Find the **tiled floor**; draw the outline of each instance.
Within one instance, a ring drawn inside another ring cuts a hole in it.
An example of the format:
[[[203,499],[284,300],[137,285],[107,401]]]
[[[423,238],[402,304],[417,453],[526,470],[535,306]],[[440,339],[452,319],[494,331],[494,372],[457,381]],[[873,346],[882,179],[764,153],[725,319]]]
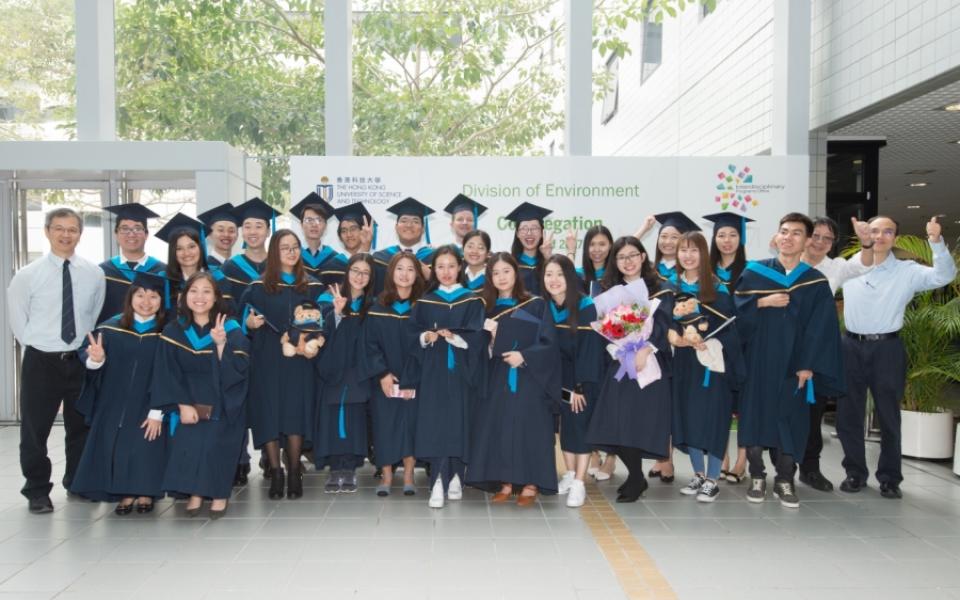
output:
[[[182,504],[162,503],[153,515],[116,517],[109,506],[67,499],[61,487],[52,494],[57,510],[51,515],[30,515],[19,493],[18,429],[0,428],[0,598],[125,598],[150,599],[319,597],[330,598],[434,598],[617,599],[654,578],[663,583],[635,597],[818,599],[887,598],[960,599],[960,482],[945,463],[907,462],[903,501],[881,499],[875,485],[859,495],[825,494],[800,486],[801,509],[787,510],[772,500],[753,506],[744,501],[746,485],[724,485],[717,503],[703,506],[677,492],[691,471],[684,456],[677,454],[678,481],[670,486],[655,482],[642,501],[632,505],[607,504],[594,495],[594,510],[568,510],[560,498],[545,498],[536,509],[489,505],[483,494],[468,489],[463,500],[438,511],[427,508],[425,488],[415,498],[376,499],[370,470],[365,470],[357,495],[323,495],[324,475],[309,474],[305,498],[295,501],[270,501],[259,474],[233,498],[227,519],[186,518]],[[616,534],[606,536],[596,526],[601,511],[633,532],[631,555],[642,557],[624,580],[624,564],[608,550]],[[839,443],[828,438],[823,471],[837,483],[841,478]],[[56,478],[63,474],[62,436],[59,428],[50,442]],[[622,475],[596,487],[611,502]]]

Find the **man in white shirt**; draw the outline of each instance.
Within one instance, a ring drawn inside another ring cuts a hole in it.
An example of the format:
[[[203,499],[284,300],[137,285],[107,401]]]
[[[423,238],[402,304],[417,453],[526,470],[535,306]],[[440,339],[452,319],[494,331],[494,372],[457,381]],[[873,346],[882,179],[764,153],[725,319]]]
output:
[[[80,215],[67,207],[48,212],[45,222],[45,233],[51,245],[50,253],[31,263],[15,274],[7,291],[9,318],[15,336],[25,349],[21,369],[21,422],[20,463],[26,482],[20,493],[27,497],[30,513],[52,513],[53,506],[49,496],[51,489],[51,463],[47,455],[47,440],[62,401],[65,430],[66,469],[62,484],[69,490],[86,440],[87,429],[82,416],[74,409],[83,383],[84,369],[77,352],[86,334],[94,328],[104,300],[106,283],[102,269],[74,253],[82,233],[83,223]]]
[[[850,280],[844,285],[844,318],[846,333],[843,339],[843,354],[847,378],[846,395],[838,401],[837,429],[844,451],[843,464],[847,477],[840,485],[841,492],[855,493],[865,487],[869,474],[866,462],[863,429],[867,389],[871,391],[881,427],[881,452],[876,473],[882,497],[901,498],[901,426],[900,403],[905,388],[907,357],[898,333],[902,327],[905,309],[916,293],[939,288],[951,282],[957,275],[956,265],[943,239],[941,225],[934,216],[925,226],[933,257],[933,266],[929,267],[910,260],[898,260],[892,252],[898,233],[898,224],[890,217],[878,216],[870,220],[875,266],[869,273]]]

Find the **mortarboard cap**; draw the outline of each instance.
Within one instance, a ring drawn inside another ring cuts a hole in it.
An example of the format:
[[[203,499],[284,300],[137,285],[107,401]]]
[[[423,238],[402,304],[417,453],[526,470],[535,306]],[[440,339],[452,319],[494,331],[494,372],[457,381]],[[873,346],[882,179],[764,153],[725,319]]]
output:
[[[275,231],[275,218],[280,214],[275,209],[258,197],[255,197],[235,207],[233,213],[239,218],[241,223],[247,219],[252,218],[264,220],[269,223],[271,227],[271,231]]]
[[[544,218],[554,211],[527,202],[523,202],[510,213],[505,218],[519,225],[520,222],[531,220],[543,221]]]
[[[145,271],[136,271],[133,279],[131,283],[131,287],[136,287],[154,291],[162,295],[167,288],[168,282],[168,278],[161,274]]]
[[[691,231],[701,231],[700,227],[682,212],[678,211],[668,212],[653,215],[662,227],[666,227],[671,226],[675,228],[682,234]]]
[[[435,212],[434,210],[412,197],[408,197],[387,208],[387,211],[399,217],[404,216],[415,216],[420,217],[423,223],[426,243],[430,245],[430,239],[429,226],[427,217]]]
[[[479,215],[486,211],[487,207],[477,202],[463,194],[459,194],[443,209],[448,213],[452,215],[458,212],[465,211],[469,211],[474,214],[475,222]]]
[[[335,211],[334,207],[327,202],[315,192],[311,192],[295,205],[291,207],[290,211],[297,219],[302,221],[303,217],[303,211],[308,208],[315,210],[323,217],[327,219],[334,215]]]
[[[121,220],[131,220],[139,222],[146,228],[148,218],[159,218],[158,214],[141,204],[137,203],[119,204],[118,205],[108,206],[103,209],[115,215],[118,222]]]
[[[241,219],[233,212],[235,207],[229,203],[225,203],[198,215],[197,219],[204,223],[207,229],[211,229],[214,223],[222,221],[227,221],[233,223],[238,226],[241,224]]]
[[[165,242],[169,243],[174,233],[180,230],[187,230],[195,232],[203,240],[203,223],[195,219],[189,217],[181,213],[177,213],[159,230],[156,232],[155,237]]]
[[[746,237],[746,224],[750,222],[754,222],[754,219],[731,212],[721,212],[703,216],[703,218],[714,223],[714,230],[724,227],[730,227],[739,232],[741,245],[745,245]]]

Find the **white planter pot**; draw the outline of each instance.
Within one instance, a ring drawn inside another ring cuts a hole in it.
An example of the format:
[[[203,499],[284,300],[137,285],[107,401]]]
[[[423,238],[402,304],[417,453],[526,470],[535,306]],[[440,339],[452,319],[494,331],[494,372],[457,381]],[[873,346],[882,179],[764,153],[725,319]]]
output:
[[[957,426],[955,442],[954,457],[953,471],[956,475],[960,475],[960,423]]]
[[[954,438],[955,434],[952,412],[948,411],[941,413],[929,413],[901,410],[902,424],[901,428],[902,436],[902,455],[910,457],[928,459],[945,459],[954,456]]]

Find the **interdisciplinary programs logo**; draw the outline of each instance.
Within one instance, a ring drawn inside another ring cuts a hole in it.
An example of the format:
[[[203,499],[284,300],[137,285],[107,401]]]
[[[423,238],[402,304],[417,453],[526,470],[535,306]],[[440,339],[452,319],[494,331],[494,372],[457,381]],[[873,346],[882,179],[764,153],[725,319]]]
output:
[[[390,204],[399,200],[404,196],[400,190],[390,190],[383,177],[370,175],[337,175],[333,181],[326,175],[320,177],[320,183],[316,185],[316,193],[327,202],[335,206],[341,206],[358,202],[362,202],[368,205]]]
[[[759,206],[760,202],[759,196],[777,190],[782,190],[786,187],[781,184],[759,184],[755,182],[755,175],[752,171],[750,166],[744,166],[740,168],[733,164],[728,164],[725,170],[721,170],[717,174],[718,183],[716,184],[714,197],[715,203],[719,204],[722,210],[730,209],[744,213]]]

